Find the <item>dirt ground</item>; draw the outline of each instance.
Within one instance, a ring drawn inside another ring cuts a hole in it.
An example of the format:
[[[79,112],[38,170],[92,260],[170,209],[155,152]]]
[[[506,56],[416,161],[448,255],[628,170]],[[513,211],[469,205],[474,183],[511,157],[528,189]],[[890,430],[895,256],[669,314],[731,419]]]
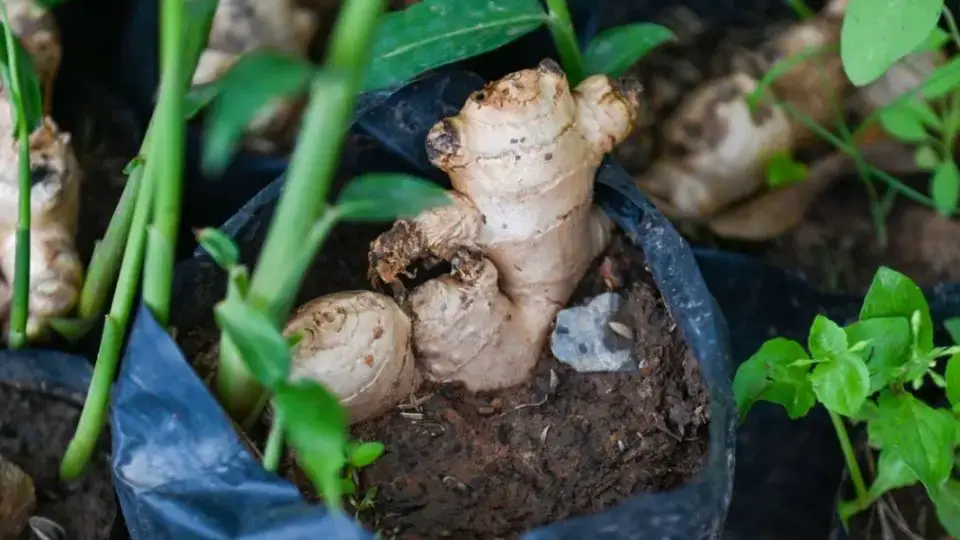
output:
[[[68,539],[103,540],[109,538],[117,509],[106,451],[108,447],[104,438],[85,476],[75,484],[59,485],[58,480],[60,460],[73,434],[80,411],[76,405],[34,392],[17,390],[0,383],[0,454],[24,470],[33,480],[36,487],[37,507],[34,514],[49,518],[64,528]]]
[[[362,520],[384,538],[413,539],[449,537],[467,539],[514,538],[537,525],[603,510],[634,494],[659,491],[682,485],[697,474],[706,456],[709,415],[707,394],[697,364],[665,309],[646,269],[642,253],[621,237],[581,283],[576,298],[588,298],[615,287],[629,298],[617,318],[634,330],[634,357],[645,359],[641,371],[633,373],[580,374],[556,360],[547,350],[528,384],[502,391],[472,395],[455,386],[426,386],[412,402],[373,422],[354,427],[354,436],[360,440],[379,440],[387,446],[387,454],[361,473],[359,494],[376,485],[379,492],[374,510],[361,512]],[[303,476],[296,475],[297,483],[309,491]]]

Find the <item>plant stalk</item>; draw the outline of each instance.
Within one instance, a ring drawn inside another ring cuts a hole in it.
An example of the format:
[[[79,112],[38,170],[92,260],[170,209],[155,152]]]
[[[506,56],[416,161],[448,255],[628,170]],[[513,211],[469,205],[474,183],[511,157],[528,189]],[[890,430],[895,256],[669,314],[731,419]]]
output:
[[[149,223],[153,200],[155,167],[147,167],[142,180],[143,184],[134,209],[130,236],[125,246],[117,284],[109,314],[107,315],[92,379],[76,431],[67,449],[61,465],[60,474],[62,480],[69,480],[79,477],[87,467],[105,421],[110,387],[114,380],[125,333],[139,282],[142,267],[147,224]]]
[[[158,139],[162,143],[153,147],[152,158],[158,171],[154,205],[153,222],[148,233],[148,238],[143,288],[144,301],[160,324],[165,327],[169,322],[170,301],[172,290],[175,249],[179,228],[184,158],[185,132],[184,107],[185,90],[184,79],[185,68],[183,40],[185,13],[185,0],[161,0],[161,75],[160,92],[157,109]]]
[[[866,497],[868,492],[847,430],[842,418],[837,413],[827,410],[830,417],[837,435],[850,475],[858,500]]]
[[[554,39],[560,60],[571,86],[575,87],[587,77],[587,72],[583,56],[581,52],[566,0],[546,0],[548,15],[547,25]]]
[[[345,3],[335,25],[326,58],[324,71],[315,78],[298,143],[293,153],[284,188],[253,275],[247,300],[250,305],[264,313],[276,328],[282,329],[305,273],[295,271],[291,263],[305,257],[303,242],[322,213],[339,160],[343,138],[348,129],[369,56],[379,17],[385,6],[384,0],[353,0]],[[258,410],[243,410],[243,403],[263,402],[264,389],[260,388],[257,396],[220,395],[220,400],[235,419],[241,421],[257,414]],[[239,358],[228,358],[237,352],[224,346],[225,338],[221,335],[220,366],[240,364]]]
[[[19,349],[25,347],[27,343],[26,327],[29,314],[30,269],[31,248],[30,244],[31,218],[31,184],[29,130],[21,92],[20,69],[15,41],[9,22],[6,5],[1,3],[7,58],[10,74],[10,86],[8,93],[11,107],[15,109],[17,120],[17,137],[19,154],[18,181],[18,218],[15,251],[15,269],[13,281],[13,293],[8,341],[10,349]]]
[[[268,437],[262,462],[263,468],[268,471],[273,472],[277,471],[281,455],[282,455],[284,438],[284,418],[281,408],[277,407],[274,409],[275,415]]]

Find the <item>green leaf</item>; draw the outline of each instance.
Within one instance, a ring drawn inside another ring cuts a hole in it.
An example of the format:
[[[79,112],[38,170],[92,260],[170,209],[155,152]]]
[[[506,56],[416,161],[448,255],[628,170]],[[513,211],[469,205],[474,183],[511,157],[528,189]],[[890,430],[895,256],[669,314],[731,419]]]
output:
[[[194,118],[200,111],[208,106],[220,93],[220,86],[217,82],[194,87],[189,90],[185,97],[185,119],[189,120]]]
[[[870,394],[875,393],[897,379],[902,368],[911,358],[912,335],[909,322],[905,317],[883,317],[863,320],[852,324],[845,328],[848,341],[854,343],[869,340],[865,349],[859,354],[865,360],[870,376]]]
[[[938,51],[949,42],[951,38],[949,33],[945,31],[936,25],[926,39],[911,52],[916,53],[933,52]]]
[[[385,446],[380,442],[375,441],[373,442],[367,442],[356,445],[352,448],[348,460],[351,465],[356,468],[363,468],[368,466],[373,463],[383,455],[385,451]]]
[[[219,94],[211,103],[205,123],[205,133],[203,163],[205,170],[218,175],[228,164],[235,148],[250,123],[272,99],[292,96],[303,90],[314,72],[313,66],[297,57],[271,50],[257,50],[242,56],[218,81]]]
[[[197,241],[201,246],[221,268],[228,270],[238,264],[239,260],[239,249],[232,238],[218,229],[209,227],[203,229],[196,234]]]
[[[879,416],[868,424],[868,432],[871,442],[884,451],[890,452],[902,460],[927,487],[939,485],[947,479],[953,466],[953,450],[956,433],[955,423],[950,417],[924,403],[909,393],[904,392],[898,393],[885,392],[880,394],[878,401]]]
[[[771,187],[781,187],[803,181],[808,177],[809,172],[808,167],[805,163],[795,160],[789,152],[783,151],[775,154],[768,160],[766,174],[767,184]]]
[[[292,382],[279,382],[273,401],[286,419],[287,439],[296,452],[297,460],[311,481],[321,494],[326,504],[334,509],[338,509],[342,495],[341,472],[346,464],[345,450],[347,445],[346,415],[337,398],[320,384],[309,380]]]
[[[32,133],[41,124],[43,113],[43,99],[41,85],[32,58],[27,52],[19,39],[14,36],[15,55],[17,62],[20,95],[23,105],[28,132]],[[8,52],[4,34],[0,32],[0,79],[4,88],[8,89],[12,98],[13,79],[10,65],[8,61]],[[16,135],[20,122],[19,114],[11,101],[1,106],[11,106],[14,132],[11,134]],[[0,23],[0,30],[6,32],[6,26]]]
[[[960,87],[960,57],[954,57],[944,64],[938,67],[927,79],[923,84],[920,90],[920,95],[925,99],[929,100],[941,97]]]
[[[928,145],[922,145],[917,148],[915,152],[915,163],[921,170],[930,171],[934,170],[940,161],[940,159],[935,149]]]
[[[815,398],[807,377],[809,367],[795,365],[796,360],[809,358],[799,343],[783,338],[775,338],[764,343],[758,351],[738,368],[733,381],[733,390],[741,419],[745,416],[752,405],[758,401],[767,401],[779,404],[785,408],[789,417],[795,419],[805,416],[815,403]]]
[[[537,0],[490,0],[479,2],[472,0],[425,0],[406,9],[385,14],[374,43],[363,85],[363,91],[372,91],[401,84],[429,70],[496,49],[536,29],[546,21],[546,14]]]
[[[849,0],[842,24],[840,44],[840,54],[844,69],[848,77],[855,86],[863,86],[874,81],[884,74],[893,64],[923,44],[937,25],[943,6],[943,0],[889,0],[879,3],[875,0]]]
[[[287,378],[290,371],[291,355],[286,341],[279,331],[272,326],[268,318],[259,311],[238,299],[229,298],[217,304],[214,311],[217,323],[233,342],[240,356],[255,379],[265,387],[272,388]]]
[[[818,400],[829,410],[845,416],[854,416],[859,412],[869,393],[870,387],[870,375],[866,365],[860,357],[854,354],[847,353],[840,355],[829,361],[817,365],[810,376],[810,381],[814,392]]]
[[[960,482],[951,479],[942,485],[932,489],[928,487],[928,494],[935,505],[938,520],[950,537],[955,538],[960,538]]]
[[[865,509],[889,491],[896,489],[913,485],[920,480],[898,455],[889,451],[880,451],[877,463],[877,475],[863,500],[847,501],[842,501],[839,508],[841,518],[845,523],[855,514]]]
[[[960,172],[955,161],[951,158],[940,163],[934,171],[931,182],[931,194],[938,211],[942,214],[949,217],[955,212],[960,201]]]
[[[351,179],[340,193],[336,204],[338,213],[344,221],[362,222],[367,221],[387,221],[412,217],[429,208],[449,204],[453,202],[447,190],[432,182],[414,176],[398,173],[369,173]]]
[[[879,114],[879,120],[883,128],[892,136],[902,141],[909,142],[920,142],[930,137],[921,117],[911,105],[911,100],[900,102],[893,106],[882,108]]]
[[[650,23],[635,23],[608,29],[598,34],[589,44],[584,54],[584,60],[589,73],[594,74],[602,73],[612,77],[620,77],[626,73],[630,67],[656,48],[668,42],[676,41],[676,36],[672,30],[661,25]]]
[[[929,307],[921,289],[909,277],[887,267],[881,267],[876,273],[864,300],[859,316],[860,320],[885,317],[903,317],[909,320],[913,318],[913,313],[919,311],[920,320],[915,346],[922,352],[930,351],[933,347],[933,325]]]
[[[38,6],[48,10],[52,9],[60,5],[64,4],[66,0],[35,0]]]
[[[953,317],[945,320],[943,324],[945,328],[951,337],[954,343],[960,345],[960,317]]]
[[[185,5],[186,13],[184,19],[182,52],[184,56],[182,80],[183,88],[188,88],[193,77],[192,68],[197,65],[198,61],[208,42],[212,23],[218,4],[218,0],[186,0]]]
[[[949,402],[953,406],[960,405],[960,354],[951,357],[947,363],[944,377],[946,385],[945,392]]]
[[[818,359],[823,360],[845,355],[848,349],[847,334],[841,327],[828,318],[821,315],[817,315],[814,320],[809,333],[808,340],[808,346],[811,356]]]

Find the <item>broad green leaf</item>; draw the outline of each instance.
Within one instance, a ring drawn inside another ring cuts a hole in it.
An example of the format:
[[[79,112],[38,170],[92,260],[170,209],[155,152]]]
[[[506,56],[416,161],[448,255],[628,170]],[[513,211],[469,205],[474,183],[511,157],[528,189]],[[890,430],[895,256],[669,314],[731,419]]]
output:
[[[951,158],[940,163],[934,171],[931,182],[931,194],[938,211],[942,214],[949,217],[956,211],[958,203],[960,200],[960,172],[955,161]]]
[[[919,311],[920,317],[919,332],[916,338],[916,347],[921,351],[925,352],[933,349],[933,325],[929,307],[921,289],[909,277],[887,267],[881,267],[876,273],[864,300],[859,316],[860,320],[885,317],[903,317],[909,320],[913,317],[914,312]]]
[[[870,394],[875,393],[897,379],[900,370],[911,358],[912,337],[909,322],[905,317],[886,317],[880,318],[868,319],[854,323],[845,328],[848,341],[854,343],[869,340],[865,349],[858,354],[865,360],[870,376]]]
[[[634,23],[608,29],[598,34],[589,44],[584,54],[584,61],[590,74],[605,74],[612,77],[619,77],[625,74],[630,67],[654,49],[666,43],[676,40],[676,36],[672,30],[661,25],[650,23]]]
[[[866,365],[860,357],[854,354],[847,353],[840,355],[829,361],[817,365],[810,376],[810,381],[814,392],[820,403],[829,410],[845,416],[854,416],[859,412],[868,395],[870,388],[870,375]]]
[[[950,34],[936,25],[926,39],[918,45],[918,47],[911,52],[915,53],[934,52],[939,50],[949,42],[951,38]]]
[[[402,10],[385,14],[374,43],[363,84],[363,91],[372,91],[401,84],[429,70],[496,49],[536,29],[546,21],[546,14],[537,0],[488,0],[481,2],[470,0],[426,0]]]
[[[886,493],[892,490],[913,485],[920,480],[899,456],[892,452],[886,451],[880,451],[877,463],[877,475],[866,496],[864,500],[844,501],[840,502],[839,511],[841,519],[846,522],[854,515],[867,508]]]
[[[805,416],[815,403],[815,398],[807,378],[809,367],[794,365],[797,360],[809,358],[799,343],[783,338],[775,338],[764,343],[759,350],[738,368],[733,381],[733,389],[741,419],[745,416],[752,405],[758,401],[767,401],[779,404],[785,408],[790,418],[796,419]]]
[[[215,228],[204,228],[197,233],[196,237],[199,244],[221,268],[227,270],[239,263],[239,248],[230,236]]]
[[[960,354],[951,357],[947,363],[944,377],[946,385],[945,392],[949,401],[952,406],[956,406],[960,405]]]
[[[818,359],[823,360],[845,355],[848,349],[847,333],[841,327],[823,315],[817,315],[812,323],[808,338],[808,346],[811,356]]]
[[[938,522],[942,525],[945,531],[953,538],[960,538],[960,482],[951,479],[942,485],[932,489],[928,487],[928,493],[936,508]]]
[[[205,131],[203,165],[208,172],[219,174],[228,164],[236,146],[245,133],[247,127],[272,99],[293,96],[304,89],[314,72],[314,68],[308,63],[294,56],[270,50],[257,50],[242,56],[223,76],[217,84],[220,92],[210,105],[205,123]]]
[[[265,387],[272,388],[287,378],[290,371],[291,354],[285,338],[271,324],[268,318],[259,311],[237,299],[229,298],[217,304],[214,311],[216,320],[221,329],[225,332],[233,343],[237,351],[254,378]]]
[[[953,317],[945,320],[943,324],[945,328],[951,337],[954,343],[960,345],[960,317]]]
[[[791,156],[789,152],[778,152],[771,157],[767,164],[767,169],[766,174],[767,184],[771,187],[781,187],[803,181],[808,177],[808,166],[804,163],[796,160]]]
[[[948,416],[924,403],[911,394],[905,392],[897,393],[885,392],[880,394],[878,401],[879,416],[868,424],[868,432],[871,442],[885,452],[890,452],[903,461],[926,486],[935,486],[947,479],[953,466],[953,451],[956,434],[955,422]]]
[[[338,508],[342,497],[340,480],[342,470],[346,464],[347,429],[345,412],[336,397],[320,384],[309,380],[292,382],[279,382],[273,401],[286,419],[287,439],[295,451],[298,463],[321,494],[328,506]]]
[[[927,139],[929,135],[922,119],[909,104],[911,101],[905,101],[894,106],[883,108],[879,114],[879,120],[883,128],[892,136],[902,141],[909,142],[918,142]]]
[[[934,170],[940,161],[940,159],[935,149],[928,145],[922,145],[917,148],[915,152],[915,163],[921,170],[930,171]]]
[[[937,25],[943,6],[943,0],[849,0],[842,24],[840,44],[841,59],[846,74],[855,86],[863,86],[872,82],[881,76],[896,62],[923,44]]]
[[[352,447],[348,460],[351,465],[356,468],[363,468],[369,466],[383,455],[385,451],[385,446],[379,441],[361,443]]]
[[[398,173],[369,173],[351,179],[339,195],[336,205],[337,211],[343,221],[389,221],[411,217],[428,208],[450,204],[452,200],[447,190],[432,182],[414,176]]]

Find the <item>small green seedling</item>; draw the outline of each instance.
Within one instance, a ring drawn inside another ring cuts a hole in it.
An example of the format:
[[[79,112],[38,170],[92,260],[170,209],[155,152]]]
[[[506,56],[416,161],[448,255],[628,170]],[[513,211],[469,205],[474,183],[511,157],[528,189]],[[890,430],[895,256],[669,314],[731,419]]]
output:
[[[952,536],[960,536],[960,484],[952,478],[960,428],[957,406],[960,402],[960,346],[934,347],[934,328],[928,305],[920,288],[907,277],[888,268],[881,268],[875,276],[856,322],[843,327],[821,315],[816,317],[810,329],[806,350],[799,342],[779,337],[768,341],[738,369],[732,386],[741,418],[760,400],[781,404],[791,419],[803,418],[818,402],[827,410],[837,434],[855,492],[855,499],[839,503],[839,514],[845,525],[852,516],[864,510],[889,491],[921,483],[935,505],[940,522]],[[869,445],[877,459],[877,470],[872,486],[865,485],[845,422],[866,426]],[[928,381],[943,389],[953,408],[935,408],[914,396],[911,390],[917,390]],[[945,377],[934,370],[939,359],[951,356]]]

